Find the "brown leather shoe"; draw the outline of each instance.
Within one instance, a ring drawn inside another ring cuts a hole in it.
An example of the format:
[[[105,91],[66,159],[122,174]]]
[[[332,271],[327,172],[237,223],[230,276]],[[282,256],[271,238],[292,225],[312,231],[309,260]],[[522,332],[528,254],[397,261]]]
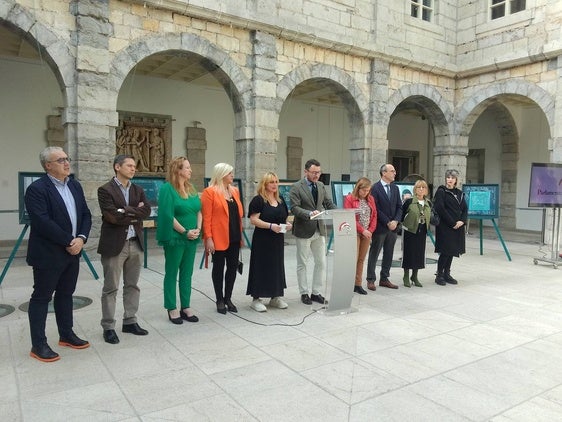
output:
[[[390,280],[382,280],[379,282],[379,286],[385,287],[393,289],[398,289],[398,286],[390,282]]]
[[[376,291],[376,289],[375,282],[368,281],[367,283],[367,287],[369,290]]]

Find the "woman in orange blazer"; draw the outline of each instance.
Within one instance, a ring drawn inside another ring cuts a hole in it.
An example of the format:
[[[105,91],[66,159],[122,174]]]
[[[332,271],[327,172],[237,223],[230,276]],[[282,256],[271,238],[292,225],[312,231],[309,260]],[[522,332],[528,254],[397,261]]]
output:
[[[224,314],[228,311],[237,312],[236,306],[232,303],[231,299],[239,258],[242,236],[242,220],[243,210],[238,189],[232,185],[233,179],[233,167],[225,163],[219,163],[214,166],[213,174],[208,187],[204,189],[201,197],[203,220],[203,236],[205,243],[206,253],[213,255],[212,262],[212,277],[216,298],[217,312]],[[224,295],[223,292],[223,279],[224,281]],[[226,262],[226,273],[224,270]]]

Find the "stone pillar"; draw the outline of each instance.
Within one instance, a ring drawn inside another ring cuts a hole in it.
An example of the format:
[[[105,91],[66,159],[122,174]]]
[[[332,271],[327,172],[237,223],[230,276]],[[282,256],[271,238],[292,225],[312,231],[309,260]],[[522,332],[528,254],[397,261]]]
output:
[[[186,145],[187,157],[191,165],[192,171],[192,175],[191,180],[193,184],[198,191],[202,191],[204,188],[205,167],[206,161],[205,156],[207,148],[206,133],[206,129],[197,127],[186,127]]]
[[[63,148],[65,147],[65,142],[64,129],[60,115],[51,115],[47,117],[47,122],[48,126],[47,131],[47,142],[48,146],[57,146]]]
[[[73,161],[72,170],[83,186],[93,218],[94,225],[90,236],[94,239],[99,236],[100,213],[97,201],[97,187],[112,175],[111,161],[115,151],[115,129],[118,124],[118,116],[116,110],[110,107],[111,99],[115,99],[117,94],[110,89],[108,81],[110,59],[109,52],[109,37],[114,29],[109,22],[109,0],[73,0],[70,4],[70,10],[75,19],[75,30],[71,37],[74,43],[76,58],[75,84],[68,99],[68,105],[64,112],[62,119],[66,134],[67,150]],[[94,248],[96,242],[88,242],[88,248]]]
[[[266,171],[277,171],[277,151],[279,136],[279,128],[273,124],[279,122],[278,110],[280,110],[276,96],[277,79],[275,74],[277,57],[276,38],[269,34],[253,30],[250,34],[253,50],[249,63],[252,72],[253,92],[252,104],[245,104],[249,108],[247,128],[239,128],[236,141],[236,177],[243,179],[244,187],[245,204],[249,204],[249,199],[255,195],[256,185]]]
[[[366,151],[359,149],[351,152],[351,179],[356,180],[363,175],[370,178],[372,182],[378,181],[380,177],[379,170],[380,166],[386,163],[387,159],[389,143],[387,137],[390,117],[387,112],[387,104],[389,96],[389,89],[390,67],[389,63],[375,59],[371,63],[371,71],[369,77],[369,81],[371,89],[370,94],[370,102],[369,119],[365,124],[365,135],[370,146],[370,151]]]
[[[289,136],[287,139],[287,149],[286,153],[287,157],[287,180],[296,180],[300,179],[303,175],[303,170],[304,166],[302,161],[303,157],[303,144],[302,138],[298,137],[293,137]]]
[[[459,171],[459,184],[463,184],[466,179],[466,165],[468,153],[468,136],[459,136],[455,138],[436,137],[436,144],[433,151],[434,159],[434,171],[433,175],[434,193],[439,185],[445,185],[445,173],[447,169],[455,169]],[[447,145],[442,143],[448,141]]]

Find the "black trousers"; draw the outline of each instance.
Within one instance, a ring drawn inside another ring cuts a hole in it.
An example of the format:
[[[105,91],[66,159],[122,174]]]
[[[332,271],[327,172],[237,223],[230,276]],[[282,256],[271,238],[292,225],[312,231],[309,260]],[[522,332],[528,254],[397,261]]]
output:
[[[54,306],[55,314],[59,335],[63,337],[71,333],[73,326],[73,301],[72,297],[76,287],[79,270],[79,256],[72,256],[63,267],[47,268],[33,268],[34,285],[29,304],[28,313],[30,328],[31,340],[33,347],[48,342],[45,333],[46,321],[48,310],[48,305],[52,298],[54,292]]]
[[[227,299],[231,299],[236,276],[236,273],[239,259],[240,241],[236,242],[230,243],[228,249],[221,251],[215,251],[212,260],[212,279],[217,301]],[[224,295],[223,292],[223,278],[224,280]],[[226,263],[226,273],[224,269]]]
[[[438,259],[438,274],[449,273],[451,268],[453,257],[452,255],[448,255],[440,254],[439,258]]]
[[[389,231],[382,234],[375,234],[372,236],[371,245],[368,256],[367,275],[366,280],[373,282],[376,280],[376,265],[381,249],[383,250],[383,255],[379,281],[384,281],[389,280],[394,248],[397,238],[397,233]]]

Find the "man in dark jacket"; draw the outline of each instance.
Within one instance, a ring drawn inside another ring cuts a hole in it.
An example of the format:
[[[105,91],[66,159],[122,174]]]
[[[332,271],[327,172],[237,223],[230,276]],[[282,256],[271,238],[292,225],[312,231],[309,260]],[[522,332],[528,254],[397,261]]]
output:
[[[40,152],[40,161],[46,173],[27,188],[25,195],[25,206],[29,215],[31,228],[27,253],[27,263],[33,267],[34,286],[29,304],[28,313],[32,346],[30,356],[44,362],[53,362],[61,357],[49,347],[45,333],[48,305],[54,295],[54,307],[59,335],[59,345],[79,349],[89,348],[89,343],[79,338],[73,331],[73,294],[75,290],[79,271],[79,262],[82,250],[91,230],[91,217],[81,185],[70,177],[70,159],[61,147],[49,147]]]
[[[124,311],[122,332],[138,335],[147,335],[148,331],[139,326],[136,315],[139,305],[140,291],[138,287],[143,253],[143,232],[142,221],[150,215],[151,210],[142,187],[130,182],[136,171],[135,158],[129,155],[116,155],[113,165],[115,175],[112,179],[98,189],[98,199],[102,215],[102,224],[98,250],[101,255],[101,261],[104,273],[104,283],[101,300],[102,308],[102,317],[101,322],[104,339],[107,343],[114,344],[119,343],[119,339],[115,331],[115,318],[116,299],[121,276],[123,273],[123,303]]]
[[[385,164],[380,167],[379,172],[381,176],[380,180],[371,187],[371,195],[374,197],[377,208],[377,226],[372,238],[372,242],[369,252],[367,271],[367,285],[369,290],[376,290],[375,284],[376,276],[376,265],[380,251],[383,249],[383,255],[379,282],[379,286],[395,289],[399,288],[389,280],[394,248],[397,237],[398,224],[401,220],[402,212],[402,203],[398,187],[393,183],[396,175],[397,174],[392,164]]]

